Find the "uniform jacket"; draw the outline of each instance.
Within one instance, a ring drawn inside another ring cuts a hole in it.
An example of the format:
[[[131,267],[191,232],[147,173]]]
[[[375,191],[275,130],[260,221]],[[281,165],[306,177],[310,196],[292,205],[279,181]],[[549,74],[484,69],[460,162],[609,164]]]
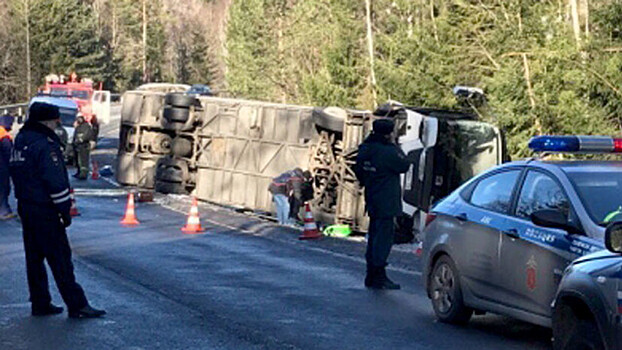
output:
[[[365,195],[367,210],[370,216],[380,218],[387,218],[396,216],[402,213],[402,204],[400,178],[400,174],[407,172],[410,164],[402,150],[396,145],[385,140],[383,136],[372,133],[359,147],[358,154],[355,166],[355,173],[360,183],[365,189]]]
[[[27,122],[16,137],[13,151],[10,160],[10,172],[15,188],[15,195],[18,200],[32,204],[48,205],[55,208],[60,215],[68,215],[71,207],[69,183],[58,136],[52,130],[37,122]]]
[[[83,146],[88,144],[93,140],[94,136],[93,135],[93,131],[89,123],[83,122],[75,128],[73,140],[73,144],[77,146]]]

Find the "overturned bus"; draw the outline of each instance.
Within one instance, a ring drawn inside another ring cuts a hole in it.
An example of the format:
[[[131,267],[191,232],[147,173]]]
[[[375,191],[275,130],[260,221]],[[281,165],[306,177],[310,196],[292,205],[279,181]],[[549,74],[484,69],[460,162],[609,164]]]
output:
[[[124,93],[117,170],[117,181],[121,184],[156,190],[165,193],[191,193],[200,199],[218,204],[267,213],[273,212],[271,196],[267,189],[272,179],[285,171],[298,167],[310,170],[314,177],[314,198],[311,203],[316,219],[326,223],[344,223],[359,231],[366,231],[368,223],[362,190],[358,185],[352,167],[356,157],[358,146],[370,132],[373,120],[384,117],[395,118],[400,147],[416,162],[402,178],[404,207],[404,216],[399,220],[401,229],[411,231],[420,227],[421,219],[432,203],[446,195],[472,176],[503,161],[505,156],[503,134],[493,125],[478,121],[476,116],[468,113],[424,108],[412,108],[394,104],[375,112],[344,109],[335,107],[320,108],[235,99],[140,90]]]

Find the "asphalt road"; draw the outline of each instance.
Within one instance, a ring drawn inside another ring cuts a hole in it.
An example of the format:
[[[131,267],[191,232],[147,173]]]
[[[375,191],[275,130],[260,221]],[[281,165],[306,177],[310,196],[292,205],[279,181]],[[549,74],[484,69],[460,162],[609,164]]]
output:
[[[461,349],[550,349],[550,330],[496,315],[475,316],[468,326],[456,327],[436,322],[428,299],[423,291],[418,259],[408,250],[393,252],[389,274],[404,287],[399,291],[371,291],[363,287],[365,265],[362,257],[364,246],[363,242],[329,238],[308,242],[297,241],[298,231],[208,204],[202,204],[200,210],[205,233],[196,235],[183,234],[180,230],[189,206],[189,198],[177,196],[157,196],[155,203],[142,204],[136,209],[141,225],[135,228],[123,228],[119,224],[125,205],[124,191],[103,180],[76,183],[78,206],[81,213],[69,230],[77,276],[92,304],[108,311],[106,318],[94,320],[68,320],[66,314],[38,319],[30,317],[20,225],[17,220],[0,223],[0,349]],[[55,285],[51,281],[54,302],[61,304]],[[100,156],[113,154],[102,149]]]

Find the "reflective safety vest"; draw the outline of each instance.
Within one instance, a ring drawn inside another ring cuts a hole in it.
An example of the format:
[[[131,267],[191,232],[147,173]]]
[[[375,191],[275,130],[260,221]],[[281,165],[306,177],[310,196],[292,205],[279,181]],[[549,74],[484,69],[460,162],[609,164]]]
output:
[[[0,126],[0,140],[4,139],[5,138],[9,138],[7,139],[12,140],[12,136],[11,135],[4,127]]]

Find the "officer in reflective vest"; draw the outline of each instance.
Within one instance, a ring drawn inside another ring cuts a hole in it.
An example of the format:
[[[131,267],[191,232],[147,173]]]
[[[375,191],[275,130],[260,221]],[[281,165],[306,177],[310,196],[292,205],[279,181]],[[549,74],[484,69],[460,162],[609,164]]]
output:
[[[10,172],[15,188],[15,193],[18,203],[18,213],[22,222],[28,284],[30,293],[32,316],[43,316],[61,313],[63,309],[52,304],[44,261],[48,263],[62,297],[68,309],[68,317],[73,318],[91,318],[103,316],[106,311],[94,309],[90,306],[80,285],[76,282],[71,257],[71,251],[65,229],[71,224],[70,207],[71,207],[69,182],[60,146],[60,141],[54,130],[60,122],[60,114],[57,106],[36,101],[30,106],[28,119],[16,138],[14,147],[10,160]]]
[[[10,133],[14,121],[14,117],[7,115],[0,117],[0,220],[7,220],[16,216],[12,211],[9,205],[8,198],[10,194],[10,186],[9,163],[10,156],[13,144],[12,138]]]

